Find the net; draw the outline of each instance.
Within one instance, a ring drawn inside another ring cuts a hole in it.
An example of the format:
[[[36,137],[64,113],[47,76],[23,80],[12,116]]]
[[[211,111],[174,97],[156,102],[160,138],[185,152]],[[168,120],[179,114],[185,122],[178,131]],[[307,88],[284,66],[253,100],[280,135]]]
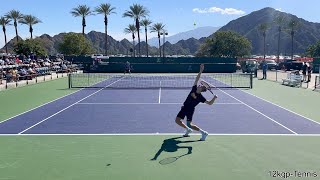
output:
[[[320,76],[316,76],[315,81],[315,88],[313,89],[320,89]]]
[[[69,88],[121,88],[125,89],[129,88],[134,89],[164,88],[188,88],[192,87],[196,77],[196,75],[149,75],[145,74],[135,75],[117,75],[97,73],[85,73],[83,74],[69,74]],[[202,75],[201,79],[205,80],[211,87],[222,88],[252,88],[252,74],[240,74],[236,73],[232,74],[229,74],[216,74]]]

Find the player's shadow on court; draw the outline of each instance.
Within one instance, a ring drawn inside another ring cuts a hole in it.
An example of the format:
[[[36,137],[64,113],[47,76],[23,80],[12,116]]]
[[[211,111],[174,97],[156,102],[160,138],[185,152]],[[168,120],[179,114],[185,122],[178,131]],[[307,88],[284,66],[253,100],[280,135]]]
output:
[[[180,155],[181,156],[172,157],[161,160],[159,163],[164,165],[167,164],[171,163],[184,156],[192,154],[192,146],[178,146],[178,144],[196,142],[197,142],[200,140],[184,141],[177,140],[184,137],[182,135],[181,137],[177,137],[166,139],[163,142],[160,149],[158,151],[151,160],[157,160],[160,155],[163,151],[166,152],[176,152],[181,149],[186,151],[185,153]]]

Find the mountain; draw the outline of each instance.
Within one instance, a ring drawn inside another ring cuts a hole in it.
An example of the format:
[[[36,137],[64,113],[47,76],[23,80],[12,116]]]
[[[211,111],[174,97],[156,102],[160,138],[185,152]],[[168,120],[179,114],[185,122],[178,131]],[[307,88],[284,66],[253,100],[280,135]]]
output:
[[[280,52],[285,55],[291,55],[291,29],[288,28],[288,23],[292,20],[298,21],[298,26],[295,31],[294,38],[294,53],[304,53],[307,47],[317,42],[320,38],[320,23],[309,22],[305,20],[294,15],[283,12],[278,11],[272,8],[267,7],[263,9],[256,11],[232,21],[227,24],[219,29],[218,31],[233,31],[238,33],[244,36],[250,40],[252,44],[252,54],[263,54],[263,40],[262,33],[258,30],[258,26],[263,23],[268,23],[270,26],[266,33],[266,54],[277,54],[278,42],[278,25],[274,23],[274,19],[279,16],[283,16],[285,19],[285,26],[283,26],[283,30],[281,33],[280,48]],[[211,35],[209,38],[213,37]]]
[[[207,26],[205,27],[200,27],[193,30],[188,31],[179,33],[174,35],[165,37],[165,41],[167,41],[171,43],[172,44],[174,44],[180,41],[181,40],[186,40],[192,38],[198,39],[209,36],[218,30],[221,27],[215,27]],[[152,46],[158,47],[158,38],[152,38],[148,40],[148,43]],[[161,35],[161,44],[163,40],[162,36]]]
[[[222,31],[234,31],[248,38],[252,45],[252,54],[263,55],[263,40],[262,33],[258,30],[258,26],[262,23],[266,23],[270,24],[270,28],[266,31],[266,54],[277,54],[278,42],[278,25],[274,23],[274,19],[280,15],[284,17],[286,20],[285,24],[287,25],[290,20],[296,20],[299,25],[294,34],[294,54],[304,53],[307,47],[315,43],[320,40],[320,23],[309,22],[294,15],[278,11],[272,8],[264,8],[229,22],[229,23],[219,29],[218,28],[209,27],[198,28],[194,30],[182,33],[180,33],[170,37],[166,37],[165,50],[165,55],[194,55],[199,48],[208,38],[212,38],[215,30]],[[109,51],[110,54],[130,54],[130,50],[132,47],[132,39],[126,40],[118,41],[109,36],[108,35]],[[61,33],[52,37],[46,34],[36,37],[42,41],[49,54],[55,54],[59,52],[57,50],[58,44],[62,42],[63,36],[67,33]],[[92,31],[85,35],[86,37],[92,44],[97,54],[98,53],[104,53],[104,33]],[[291,30],[286,26],[283,26],[281,34],[280,53],[284,55],[291,55]],[[158,42],[155,47],[149,46],[149,55],[159,55]],[[141,54],[146,54],[146,43],[142,41],[141,44]],[[16,39],[12,39],[8,44],[8,49],[11,50]],[[138,52],[137,38],[136,40],[136,52]],[[182,39],[185,37],[189,37],[190,38]],[[148,42],[150,43],[151,38]],[[1,49],[3,52],[4,48]]]

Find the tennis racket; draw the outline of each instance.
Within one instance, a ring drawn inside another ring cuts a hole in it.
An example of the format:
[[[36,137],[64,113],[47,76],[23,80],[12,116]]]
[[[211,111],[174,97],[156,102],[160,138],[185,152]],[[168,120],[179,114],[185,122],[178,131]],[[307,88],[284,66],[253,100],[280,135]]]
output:
[[[164,159],[158,162],[162,165],[165,165],[170,164],[174,162],[180,158],[186,155],[187,155],[189,154],[184,154],[179,156],[173,157],[169,157]]]
[[[211,89],[211,87],[208,83],[203,80],[199,82],[201,83],[201,84],[206,87],[207,91],[208,89],[214,96],[214,94]]]

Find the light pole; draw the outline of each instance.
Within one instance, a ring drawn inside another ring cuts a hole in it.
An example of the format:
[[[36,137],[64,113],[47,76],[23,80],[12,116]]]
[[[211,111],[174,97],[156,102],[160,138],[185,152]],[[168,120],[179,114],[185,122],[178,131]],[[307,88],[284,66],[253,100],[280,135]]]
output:
[[[165,57],[165,35],[168,35],[168,33],[165,29],[164,31],[159,34],[162,35],[163,35],[163,57]]]

